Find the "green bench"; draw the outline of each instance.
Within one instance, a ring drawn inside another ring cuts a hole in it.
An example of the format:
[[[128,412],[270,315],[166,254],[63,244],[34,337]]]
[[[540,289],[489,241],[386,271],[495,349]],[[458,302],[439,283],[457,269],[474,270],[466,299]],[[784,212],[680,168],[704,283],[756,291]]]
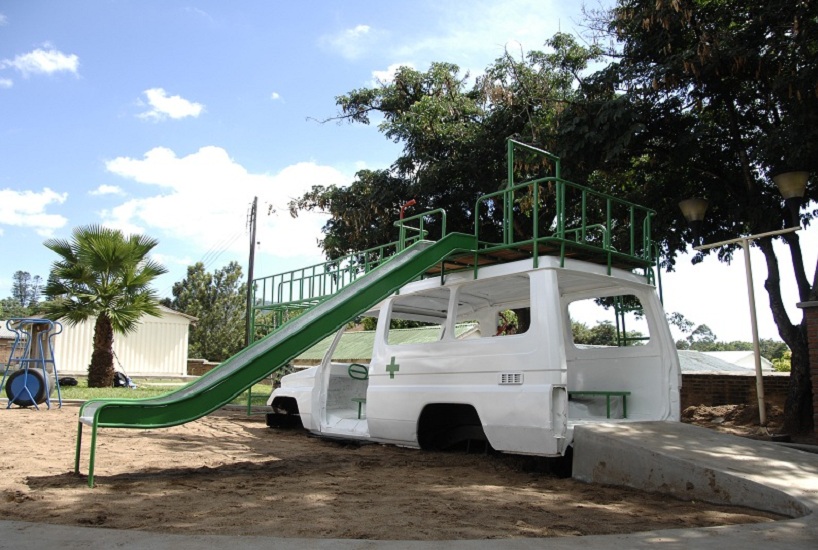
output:
[[[627,397],[631,395],[631,392],[627,391],[602,391],[580,390],[574,391],[570,390],[568,391],[569,399],[573,396],[604,396],[606,399],[606,417],[610,419],[611,415],[610,409],[611,407],[611,397],[622,397],[622,404],[623,418],[627,418]]]
[[[353,363],[348,366],[348,374],[352,379],[365,381],[368,380],[368,368],[364,365]],[[357,416],[360,420],[362,416],[362,407],[366,402],[366,398],[357,397],[350,399],[355,403],[357,403]]]

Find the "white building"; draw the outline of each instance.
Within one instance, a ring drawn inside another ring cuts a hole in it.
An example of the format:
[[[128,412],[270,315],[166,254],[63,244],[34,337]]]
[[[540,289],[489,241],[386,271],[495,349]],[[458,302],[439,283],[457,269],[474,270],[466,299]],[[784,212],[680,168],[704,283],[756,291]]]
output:
[[[707,355],[746,369],[751,371],[755,370],[754,351],[717,351],[715,352],[703,352]],[[762,371],[774,371],[773,366],[771,361],[762,356],[760,359]]]
[[[114,334],[115,369],[122,370],[129,376],[183,376],[187,374],[189,325],[197,319],[165,307],[160,306],[162,315],[158,317],[144,315],[137,330],[127,335]],[[91,359],[94,327],[95,320],[90,319],[73,327],[63,322],[63,332],[54,338],[55,363],[59,374],[86,374]]]

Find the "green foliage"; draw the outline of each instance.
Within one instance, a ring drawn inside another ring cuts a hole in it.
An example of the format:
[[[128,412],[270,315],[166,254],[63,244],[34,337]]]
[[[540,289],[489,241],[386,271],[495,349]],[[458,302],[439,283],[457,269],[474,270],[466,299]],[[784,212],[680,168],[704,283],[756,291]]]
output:
[[[22,306],[17,299],[11,297],[0,300],[0,319],[27,317],[32,313],[30,308]]]
[[[588,327],[585,323],[574,321],[572,324],[572,334],[574,343],[584,345],[611,346],[615,347],[619,345],[616,328],[612,322],[608,321],[603,321],[592,327]],[[626,340],[632,342],[638,342],[644,335],[637,331],[628,331],[626,335]]]
[[[12,293],[12,298],[18,302],[21,307],[26,309],[28,313],[31,312],[39,300],[42,285],[40,277],[36,275],[32,277],[30,273],[23,271],[17,271],[13,274]]]
[[[378,128],[388,138],[403,145],[403,153],[387,171],[360,171],[351,186],[343,188],[318,186],[290,204],[291,212],[321,210],[331,215],[324,229],[323,249],[329,258],[397,240],[397,231],[391,224],[398,219],[401,206],[412,198],[418,202],[408,215],[441,208],[447,212],[447,230],[472,232],[475,221],[475,203],[478,198],[503,186],[507,176],[505,162],[506,140],[510,135],[549,148],[553,132],[550,126],[567,103],[576,95],[575,76],[600,55],[599,49],[580,46],[571,36],[560,34],[548,41],[549,52],[532,51],[517,59],[508,53],[487,68],[486,73],[471,83],[455,64],[434,63],[425,73],[405,66],[398,70],[393,81],[376,87],[354,90],[335,99],[340,111],[338,119],[367,125],[374,114],[381,118]],[[497,240],[501,232],[501,208],[481,208],[477,216],[481,237]],[[542,163],[521,157],[519,172],[529,175],[547,169]],[[439,220],[430,220],[426,226],[430,238],[437,238],[441,231]],[[517,212],[532,208],[524,196],[514,204]]]
[[[782,357],[778,358],[772,360],[774,370],[778,372],[791,372],[791,363],[792,355],[789,350],[783,353]]]
[[[53,263],[45,291],[48,300],[40,305],[47,318],[64,321],[71,325],[95,318],[93,349],[89,371],[89,387],[111,387],[113,375],[113,332],[124,334],[135,330],[142,315],[160,316],[160,312],[155,292],[150,286],[156,277],[166,272],[164,267],[148,258],[149,253],[159,242],[143,235],[124,236],[121,231],[95,225],[74,228],[71,240],[49,239],[43,244],[58,255],[59,259]]]
[[[558,154],[564,159],[562,176],[658,211],[651,223],[667,268],[672,268],[677,252],[686,251],[694,236],[677,208],[680,200],[698,196],[707,198],[711,205],[700,236],[709,243],[780,229],[791,224],[783,199],[770,179],[772,173],[792,168],[814,170],[818,156],[818,18],[814,1],[754,0],[619,0],[614,10],[603,12],[590,26],[605,35],[600,42],[613,44],[609,63],[591,76],[583,76],[589,62],[600,60],[600,48],[580,46],[572,37],[560,34],[547,41],[547,52],[529,52],[518,59],[509,54],[495,61],[472,85],[454,64],[435,63],[425,72],[403,67],[392,82],[337,97],[340,119],[367,124],[374,113],[383,118],[378,127],[386,137],[403,145],[403,152],[388,173],[402,182],[397,194],[370,192],[373,202],[361,211],[352,211],[354,201],[343,198],[325,229],[325,249],[331,257],[366,241],[365,230],[396,219],[400,203],[415,197],[418,211],[445,208],[450,230],[472,231],[475,223],[485,240],[495,240],[500,232],[500,205],[474,212],[476,198],[505,184],[505,139],[512,136]],[[812,415],[805,325],[792,323],[783,304],[777,255],[769,239],[755,241],[765,255],[769,276],[765,284],[779,335],[792,350],[793,380],[785,415],[788,429],[795,432],[811,429]],[[791,234],[781,238],[789,245],[800,301],[818,300],[817,273],[807,274],[798,236]],[[524,158],[512,169],[524,176],[541,175],[548,167]],[[316,208],[323,198],[338,198],[320,191],[294,206],[296,210]],[[532,207],[531,197],[515,197],[514,211],[523,214]],[[738,247],[726,246],[716,252],[721,260],[729,260]],[[542,225],[547,226],[553,200],[545,199]],[[818,189],[812,179],[805,198],[818,201]],[[514,232],[522,233],[525,216],[514,216]],[[802,210],[801,221],[807,223],[816,213]],[[360,215],[365,222],[339,222]]]
[[[211,274],[206,272],[203,264],[200,262],[188,267],[186,278],[174,284],[172,289],[173,299],[167,302],[171,308],[198,319],[190,328],[189,343],[189,356],[202,358],[217,362],[223,361],[237,352],[244,346],[246,310],[246,284],[241,282],[242,272],[240,265],[235,261]]]
[[[610,64],[582,83],[579,98],[561,113],[559,124],[560,148],[556,151],[572,162],[569,168],[576,179],[590,179],[598,188],[657,210],[652,226],[668,267],[674,266],[676,252],[686,250],[694,236],[677,208],[680,200],[701,196],[709,201],[708,214],[701,228],[701,238],[708,243],[785,228],[792,223],[783,199],[771,179],[772,174],[790,169],[815,170],[818,154],[818,22],[815,1],[619,0],[613,11],[600,13],[592,26],[616,47]],[[796,433],[812,429],[811,387],[805,324],[792,322],[782,300],[778,258],[769,238],[755,241],[766,258],[768,277],[765,286],[779,334],[792,351],[791,385],[785,409],[786,430]],[[818,272],[807,273],[798,236],[780,237],[788,244],[800,300],[818,299]],[[738,245],[717,248],[719,259],[730,260]],[[806,190],[806,200],[818,200],[818,189],[813,180]],[[799,212],[804,224],[816,215],[810,210]]]

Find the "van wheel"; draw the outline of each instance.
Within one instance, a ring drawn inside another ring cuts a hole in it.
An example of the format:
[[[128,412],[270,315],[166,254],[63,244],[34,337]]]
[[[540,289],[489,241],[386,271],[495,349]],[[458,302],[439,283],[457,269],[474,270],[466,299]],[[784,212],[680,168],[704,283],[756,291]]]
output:
[[[425,407],[418,422],[418,442],[422,449],[431,450],[442,450],[462,447],[468,449],[472,442],[481,442],[487,445],[488,441],[476,410],[471,405],[449,404],[434,404]]]
[[[296,400],[289,397],[276,397],[271,405],[273,411],[266,414],[266,423],[269,428],[294,428],[303,427]]]

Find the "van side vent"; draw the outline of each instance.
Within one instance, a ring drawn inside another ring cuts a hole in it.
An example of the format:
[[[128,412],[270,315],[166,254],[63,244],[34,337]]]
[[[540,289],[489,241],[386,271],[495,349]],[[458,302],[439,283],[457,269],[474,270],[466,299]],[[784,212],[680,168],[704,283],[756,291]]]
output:
[[[519,385],[523,384],[523,373],[518,372],[516,373],[500,373],[499,385]]]

